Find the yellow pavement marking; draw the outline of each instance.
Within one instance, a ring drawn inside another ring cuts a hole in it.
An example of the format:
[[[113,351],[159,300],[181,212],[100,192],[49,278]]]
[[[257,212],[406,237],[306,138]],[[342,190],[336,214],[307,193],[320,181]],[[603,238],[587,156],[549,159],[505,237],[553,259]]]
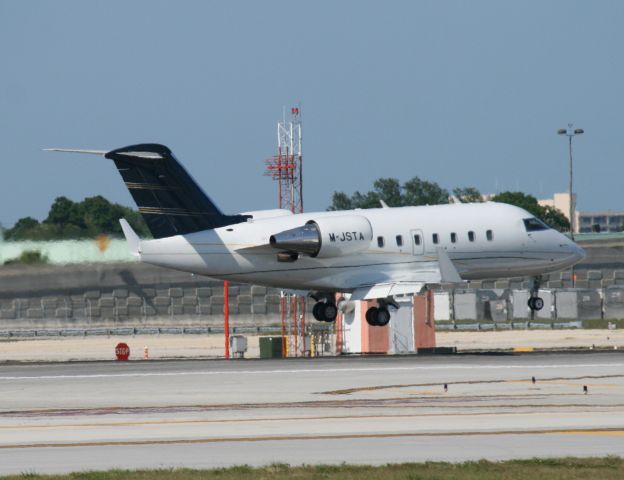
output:
[[[427,391],[407,390],[402,390],[402,394],[403,393],[418,395],[442,395],[446,392],[442,391]]]
[[[617,431],[601,430],[573,430],[569,431],[557,432],[561,434],[578,435],[591,435],[612,436],[624,436],[624,430]]]

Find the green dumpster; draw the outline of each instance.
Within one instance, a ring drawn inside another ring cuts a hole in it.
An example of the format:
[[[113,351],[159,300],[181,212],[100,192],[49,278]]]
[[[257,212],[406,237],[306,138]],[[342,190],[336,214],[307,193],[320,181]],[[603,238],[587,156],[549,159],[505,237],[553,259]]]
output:
[[[282,336],[265,336],[259,338],[260,358],[282,358]]]

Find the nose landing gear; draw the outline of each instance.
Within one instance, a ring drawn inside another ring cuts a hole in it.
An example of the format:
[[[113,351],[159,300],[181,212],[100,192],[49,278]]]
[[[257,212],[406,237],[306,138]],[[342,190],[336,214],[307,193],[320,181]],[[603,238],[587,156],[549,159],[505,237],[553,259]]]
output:
[[[544,300],[540,297],[530,297],[528,301],[528,305],[531,310],[538,311],[542,309],[544,305]]]
[[[533,277],[532,282],[530,293],[530,297],[527,302],[529,307],[532,311],[537,311],[541,310],[544,306],[544,302],[542,298],[538,296],[539,292],[540,285],[542,278],[541,276]]]

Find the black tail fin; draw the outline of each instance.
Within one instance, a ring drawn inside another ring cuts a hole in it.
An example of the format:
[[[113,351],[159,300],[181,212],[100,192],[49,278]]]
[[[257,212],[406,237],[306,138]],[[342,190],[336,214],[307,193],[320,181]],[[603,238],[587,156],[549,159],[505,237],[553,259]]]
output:
[[[243,222],[249,217],[240,215],[229,216],[223,214],[203,191],[175,158],[170,150],[165,146],[157,144],[138,144],[106,152],[105,157],[113,160],[154,238],[160,238],[206,230]]]

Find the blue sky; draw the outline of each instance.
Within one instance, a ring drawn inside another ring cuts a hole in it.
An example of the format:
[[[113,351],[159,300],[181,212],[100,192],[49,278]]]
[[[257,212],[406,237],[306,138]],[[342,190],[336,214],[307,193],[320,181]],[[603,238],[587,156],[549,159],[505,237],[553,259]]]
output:
[[[276,185],[263,175],[264,159],[275,153],[275,125],[284,107],[301,104],[304,124],[304,193],[306,210],[323,210],[330,204],[332,191],[368,190],[379,176],[406,180],[416,175],[447,187],[475,186],[485,193],[517,189],[543,198],[567,189],[567,142],[555,132],[570,121],[587,132],[575,141],[576,191],[580,210],[623,210],[624,142],[621,138],[624,79],[624,3],[615,1],[586,2],[574,1],[419,1],[399,2],[331,1],[221,1],[5,1],[0,2],[0,144],[2,148],[2,172],[0,176],[0,222],[7,227],[24,215],[44,219],[52,199],[63,194],[75,200],[97,194],[127,205],[134,205],[111,162],[97,157],[43,153],[43,147],[112,148],[140,142],[166,143],[219,206],[227,212],[277,207]]]

